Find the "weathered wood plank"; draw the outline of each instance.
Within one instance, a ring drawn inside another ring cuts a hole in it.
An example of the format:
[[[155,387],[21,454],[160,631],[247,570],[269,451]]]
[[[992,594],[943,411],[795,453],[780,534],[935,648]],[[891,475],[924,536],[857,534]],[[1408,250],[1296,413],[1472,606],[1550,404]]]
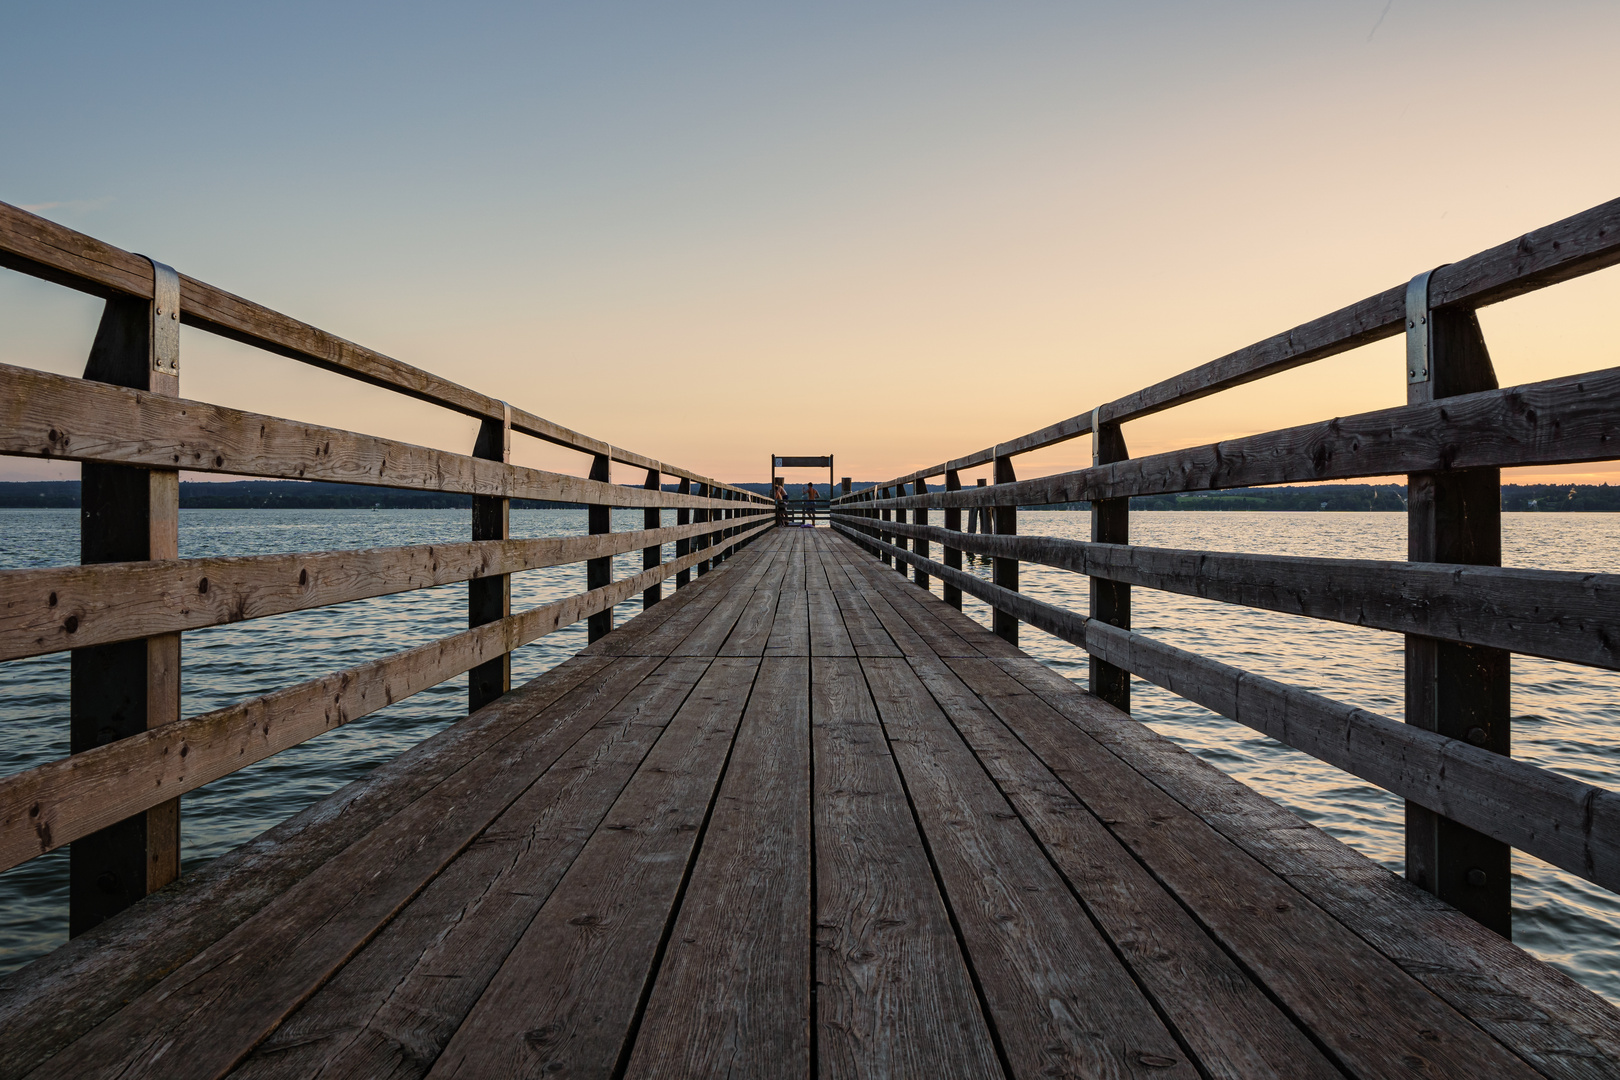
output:
[[[1009,553],[1021,560],[1176,593],[1377,629],[1510,649],[1515,652],[1613,669],[1620,668],[1620,575],[1482,566],[1248,554],[1091,543],[1051,537],[950,534],[951,542],[977,554]],[[860,519],[841,516],[839,522],[859,527]],[[932,539],[943,540],[940,529],[930,529]]]
[[[1150,1069],[1167,1077],[1196,1077],[1198,1073],[1025,827],[944,716],[904,659],[863,659],[861,663],[881,721],[1007,1059],[1015,1076],[1131,1076]]]
[[[966,591],[1014,611],[1019,618],[1145,679],[1465,825],[1610,888],[1620,887],[1620,794],[1313,694],[1005,590],[935,564],[935,572],[955,576]]]
[[[653,971],[655,958],[701,833],[760,661],[749,658],[715,658],[683,707],[669,723],[643,763],[428,1073],[431,1077],[535,1075],[611,1075],[628,1046],[628,1037]]]
[[[813,578],[819,578],[822,583],[818,586],[813,584],[806,592],[809,649],[810,655],[852,657],[857,655],[852,639],[846,627],[836,598],[827,582],[826,574],[818,557],[807,563],[807,574]]]
[[[765,651],[766,656],[811,656],[808,594],[804,586],[805,575],[804,544],[796,542],[788,558],[788,569],[781,586],[774,620]]]
[[[1370,412],[1014,483],[882,500],[888,507],[1034,505],[1146,495],[1471,468],[1573,463],[1614,459],[1620,440],[1620,368]]]
[[[468,1013],[707,667],[702,661],[672,660],[649,672],[650,660],[624,661],[645,677],[585,732],[412,902],[308,1001],[302,1005],[231,1075],[242,1080],[330,1075],[407,1077],[423,1075]]]
[[[855,653],[861,656],[898,656],[902,654],[859,593],[860,587],[854,583],[847,568],[837,558],[835,550],[824,550],[822,554],[823,567],[829,578],[833,594]]]
[[[180,275],[182,323],[482,419],[501,420],[506,403],[321,330],[187,276]],[[153,297],[152,270],[148,260],[7,204],[0,203],[0,265],[109,299],[126,296],[149,300]],[[611,445],[519,409],[513,409],[513,429],[590,454],[608,454],[616,461],[706,483],[716,483],[708,478]],[[760,497],[732,489],[756,502]]]
[[[733,629],[719,650],[719,655],[732,656],[762,656],[771,633],[779,595],[775,590],[764,588],[755,588],[746,601]]]
[[[810,1075],[812,963],[811,948],[809,659],[771,656],[763,661],[657,977],[625,1076],[639,1078],[716,1076],[804,1078]]]
[[[624,486],[446,452],[407,443],[5,365],[0,365],[0,453],[62,460],[93,461],[239,475],[315,480],[479,495],[589,503],[623,507],[719,507],[722,500]]]
[[[1574,981],[1396,875],[1141,724],[1125,722],[1070,682],[1030,658],[995,662],[1121,760],[1152,779],[1154,784],[1292,885],[1550,1078],[1606,1078],[1620,1055],[1620,1011]]]
[[[817,1057],[821,1075],[828,1078],[922,1076],[975,1080],[1003,1074],[993,1041],[964,962],[857,660],[831,657],[810,660],[814,775],[813,808],[816,855]]]
[[[1531,1077],[1531,1068],[1393,963],[1158,788],[1151,779],[1136,772],[987,660],[956,659],[946,662],[973,684],[980,697],[1192,914],[1228,950],[1354,1075],[1402,1075],[1421,1068],[1433,1075]],[[1125,723],[1122,713],[1109,709],[1116,723]]]
[[[0,980],[0,1077],[20,1076],[121,1008],[362,836],[428,792],[439,782],[607,665],[604,659],[575,657],[495,705],[451,727],[193,873],[161,893]],[[644,674],[626,666],[625,679]],[[614,684],[621,694],[630,686]]]
[[[635,595],[652,580],[668,576],[680,566],[679,560],[615,583],[340,672],[155,729],[0,780],[0,867],[9,867],[178,795],[425,689],[485,661]]]
[[[1234,1080],[1340,1077],[1341,1073],[1294,1023],[1100,823],[1027,746],[1018,740],[962,679],[939,659],[911,658],[911,667],[1024,821],[1206,1075]]]
[[[618,700],[587,693],[574,698],[575,708],[548,710],[542,721],[521,728],[447,778],[292,887],[153,988],[46,1063],[33,1075],[47,1077],[216,1077],[231,1068],[380,929]]]

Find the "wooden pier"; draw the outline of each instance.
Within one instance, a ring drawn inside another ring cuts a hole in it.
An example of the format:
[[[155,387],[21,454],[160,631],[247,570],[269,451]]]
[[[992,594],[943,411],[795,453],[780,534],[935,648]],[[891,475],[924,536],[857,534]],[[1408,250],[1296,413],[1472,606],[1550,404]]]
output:
[[[1620,1010],[1511,943],[1511,853],[1525,851],[1608,889],[1620,889],[1620,794],[1511,756],[1510,654],[1620,670],[1620,576],[1501,567],[1499,468],[1620,458],[1620,368],[1498,389],[1474,309],[1620,262],[1618,199],[1046,428],[831,500],[830,529],[778,528],[773,504],[740,488],[571,429],[1,203],[0,264],[107,299],[83,379],[0,364],[0,453],[82,462],[81,565],[0,572],[0,661],[72,652],[68,757],[0,779],[0,871],[69,846],[69,943],[0,981],[0,1077],[834,1077],[1583,1078],[1620,1076]],[[456,492],[471,497],[471,538],[461,544],[182,559],[177,543],[179,470]],[[1131,496],[1407,473],[1408,562],[1149,549],[1128,542]],[[185,634],[229,623],[465,581],[467,629],[209,712],[187,715],[180,680]],[[391,762],[197,871],[180,866],[180,795],[464,673],[469,714]],[[1171,646],[1131,627],[1131,589],[1146,587],[1403,635],[1407,715],[1387,718]],[[1131,719],[1131,678],[1149,680],[1406,799],[1407,874],[1397,876]],[[182,323],[427,401],[479,421],[466,455],[181,398]],[[1122,423],[1398,333],[1407,340],[1406,406],[1132,459]],[[587,534],[512,539],[512,498],[587,505]],[[511,686],[512,652],[580,621],[589,645],[527,686]],[[1019,535],[1019,508],[1088,501],[1091,541]],[[581,563],[581,592],[514,613],[511,575]],[[1024,561],[1089,578],[1086,615],[1020,592]],[[1026,626],[1071,642],[1089,658],[1082,687],[1017,648]],[[1090,434],[1092,467],[1019,480],[1016,457]],[[512,464],[514,435],[578,451],[582,476]],[[641,529],[612,532],[612,508],[642,509]],[[990,629],[962,614],[964,594],[993,609]],[[613,557],[640,553],[640,572],[614,578]]]
[[[38,964],[29,1001],[5,1013],[7,1057],[37,1059],[42,1077],[549,1076],[1329,1077],[1605,1075],[1620,1057],[1620,1015],[1492,933],[1138,725],[826,530],[786,529],[538,679],[302,814],[178,892]]]

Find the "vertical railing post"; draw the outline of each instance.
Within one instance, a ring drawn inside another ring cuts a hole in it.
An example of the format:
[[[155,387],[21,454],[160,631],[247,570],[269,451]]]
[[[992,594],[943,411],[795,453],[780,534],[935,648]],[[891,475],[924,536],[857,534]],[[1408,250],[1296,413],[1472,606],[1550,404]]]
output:
[[[991,533],[993,531],[990,520],[991,511],[984,507],[977,507],[970,510],[969,533],[976,531],[981,534]],[[977,479],[977,487],[987,487],[987,480],[982,477]]]
[[[893,543],[895,539],[893,534],[880,528],[879,535],[881,540],[888,543]],[[885,550],[881,556],[882,563],[887,565],[894,561],[890,553]],[[881,520],[886,522],[891,520],[891,510],[885,507],[881,512]],[[881,498],[886,499],[891,497],[891,488],[883,487]]]
[[[1406,722],[1502,754],[1510,754],[1510,654],[1505,650],[1406,636]],[[1406,877],[1502,936],[1511,937],[1511,847],[1409,801],[1406,805]],[[1408,476],[1409,561],[1501,566],[1500,470],[1495,468],[1474,468]],[[1474,311],[1431,311],[1428,305],[1428,273],[1413,279],[1407,291],[1408,403],[1415,404],[1497,388],[1498,382]]]
[[[926,539],[919,537],[914,539],[912,549],[919,557],[929,557],[930,545]],[[921,588],[928,591],[930,585],[930,577],[919,566],[914,573],[914,583]],[[929,521],[929,513],[927,507],[920,507],[914,512],[913,519],[917,525],[927,525]],[[913,484],[914,495],[927,495],[927,486],[925,478],[917,478]]]
[[[942,581],[943,602],[960,610],[962,606],[962,593],[958,586]],[[962,525],[962,512],[960,507],[947,507],[944,512],[944,526],[947,530],[960,532]],[[958,570],[962,569],[962,551],[947,544],[944,548],[944,562],[947,567]],[[960,491],[961,485],[958,470],[947,470],[945,477],[945,490],[949,492]]]
[[[692,538],[677,539],[675,551],[677,560],[691,553],[692,549]],[[692,510],[688,507],[679,507],[676,514],[677,525],[683,526],[693,523]],[[690,567],[676,572],[676,590],[689,586],[691,576]],[[691,481],[683,476],[678,483],[677,494],[684,495],[691,495]]]
[[[1091,576],[1089,582],[1090,616],[1110,625],[1128,629],[1131,624],[1131,589],[1129,585]],[[1129,544],[1129,497],[1093,501],[1091,512],[1091,540],[1096,543]],[[1130,712],[1130,677],[1128,671],[1093,657],[1089,659],[1090,689],[1094,695],[1125,712]],[[1100,410],[1093,410],[1093,467],[1128,459],[1128,451],[1119,424],[1100,422]]]
[[[611,556],[587,560],[587,591],[607,586],[611,580]],[[591,503],[588,507],[588,531],[592,536],[611,532],[611,506]],[[588,617],[587,636],[589,642],[594,642],[610,633],[613,627],[613,611],[611,607]],[[594,455],[589,479],[611,483],[611,459],[607,454]]]
[[[908,575],[910,568],[903,559],[896,558],[894,562],[894,568],[903,577]],[[908,550],[907,537],[898,534],[891,537],[891,541],[895,546],[903,550]],[[893,519],[896,523],[907,523],[907,517],[906,509],[896,508]],[[894,490],[896,497],[904,497],[906,493],[906,485],[900,484]]]
[[[711,534],[704,532],[694,537],[695,550],[705,550],[711,546],[710,538]],[[706,508],[699,508],[694,511],[694,523],[706,523],[711,520],[710,511]],[[709,571],[710,565],[710,559],[703,559],[696,564],[697,572],[699,577],[706,575]],[[707,498],[710,494],[709,484],[699,483],[697,495]]]
[[[654,544],[643,548],[643,570],[656,568],[661,562],[661,545]],[[662,527],[662,515],[661,508],[655,506],[644,509],[644,529],[654,530]],[[661,600],[662,582],[656,582],[642,592],[643,611]],[[656,469],[648,469],[644,487],[656,493],[661,491],[661,472]]]
[[[1014,592],[1019,590],[1019,564],[1017,559],[994,558],[992,568],[993,583]],[[1003,535],[1017,535],[1017,504],[997,505],[994,509],[995,533]],[[1015,647],[1018,643],[1018,621],[1014,616],[996,608],[993,613],[993,631]],[[994,478],[997,485],[1015,483],[1016,477],[1010,456],[996,456],[994,460]]]
[[[510,574],[471,579],[468,583],[468,608],[469,626],[474,627],[505,618],[511,614]],[[504,695],[511,689],[511,653],[503,654],[469,670],[468,687],[469,712],[474,712]],[[504,496],[475,496],[472,500],[472,536],[475,541],[510,539],[510,500]],[[503,462],[510,461],[510,407],[504,404],[502,421],[485,418],[481,422],[472,456]]]
[[[180,719],[180,634],[172,633],[71,651],[69,752],[80,753]],[[173,799],[71,842],[69,860],[69,934],[76,937],[178,877],[180,848],[179,799]],[[81,563],[178,559],[178,471],[86,462],[81,467]],[[108,299],[85,368],[85,378],[172,397],[178,395],[179,280],[173,269],[153,261],[154,300],[123,297]]]

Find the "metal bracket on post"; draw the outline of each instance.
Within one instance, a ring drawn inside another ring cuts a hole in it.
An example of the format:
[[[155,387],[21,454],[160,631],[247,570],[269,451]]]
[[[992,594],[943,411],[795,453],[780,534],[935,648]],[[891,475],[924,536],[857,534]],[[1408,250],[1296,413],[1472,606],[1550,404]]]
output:
[[[1407,379],[1409,384],[1427,383],[1431,376],[1432,319],[1430,318],[1429,283],[1433,273],[1448,263],[1411,278],[1406,290],[1406,325]]]
[[[503,454],[502,459],[503,463],[510,463],[512,440],[512,409],[508,402],[501,400],[503,414],[502,418],[503,426]]]
[[[1091,432],[1093,440],[1093,467],[1099,466],[1101,462],[1100,417],[1101,406],[1099,405],[1092,410],[1091,417]]]
[[[180,313],[180,294],[179,275],[173,268],[147,256],[142,256],[149,261],[153,269],[154,289],[153,293],[150,340],[150,358],[152,370],[178,377]]]

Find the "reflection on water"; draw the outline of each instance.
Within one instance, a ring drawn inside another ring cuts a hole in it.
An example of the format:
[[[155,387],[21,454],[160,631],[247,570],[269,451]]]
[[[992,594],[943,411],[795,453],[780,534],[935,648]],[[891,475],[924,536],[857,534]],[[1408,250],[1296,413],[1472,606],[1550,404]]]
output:
[[[189,633],[184,646],[185,715],[198,713],[455,632],[465,624],[465,586],[450,586]],[[1177,645],[1397,718],[1402,714],[1402,654],[1399,636],[1137,589],[1132,600],[1135,627]],[[188,869],[241,843],[443,727],[465,710],[465,680],[457,679],[234,774],[184,798],[183,856]],[[1386,793],[1146,683],[1132,683],[1135,716],[1394,870],[1402,868],[1401,802]],[[1514,657],[1514,755],[1593,783],[1615,788],[1620,758],[1620,674],[1530,658]],[[182,512],[182,556],[286,552],[463,540],[469,535],[466,511],[322,511],[220,510]],[[1133,541],[1158,546],[1286,554],[1401,559],[1405,551],[1405,516],[1395,514],[1133,513]],[[1620,1001],[1620,960],[1612,946],[1620,926],[1620,898],[1517,852],[1514,857],[1514,939],[1612,1000]],[[67,754],[67,656],[8,663],[0,672],[0,776]],[[1529,567],[1620,572],[1620,515],[1511,514],[1504,517],[1505,563]],[[66,929],[66,850],[0,874],[0,973],[64,941]],[[77,511],[0,511],[0,569],[77,562]],[[585,567],[576,564],[513,576],[514,610],[582,590]],[[1087,582],[1074,574],[1025,564],[1020,574],[1024,591],[1049,602],[1085,611]],[[568,657],[585,643],[580,623],[523,649],[513,659],[514,680],[527,680]],[[513,511],[516,536],[583,534],[584,511]],[[1075,647],[1025,627],[1024,649],[1073,678],[1085,679],[1085,655]],[[1019,532],[1084,539],[1090,518],[1080,513],[1022,512]],[[615,559],[615,578],[640,570],[639,551]],[[615,530],[639,529],[641,510],[615,512]],[[988,624],[988,609],[968,597],[965,610]],[[638,612],[639,600],[620,607],[619,620]]]

